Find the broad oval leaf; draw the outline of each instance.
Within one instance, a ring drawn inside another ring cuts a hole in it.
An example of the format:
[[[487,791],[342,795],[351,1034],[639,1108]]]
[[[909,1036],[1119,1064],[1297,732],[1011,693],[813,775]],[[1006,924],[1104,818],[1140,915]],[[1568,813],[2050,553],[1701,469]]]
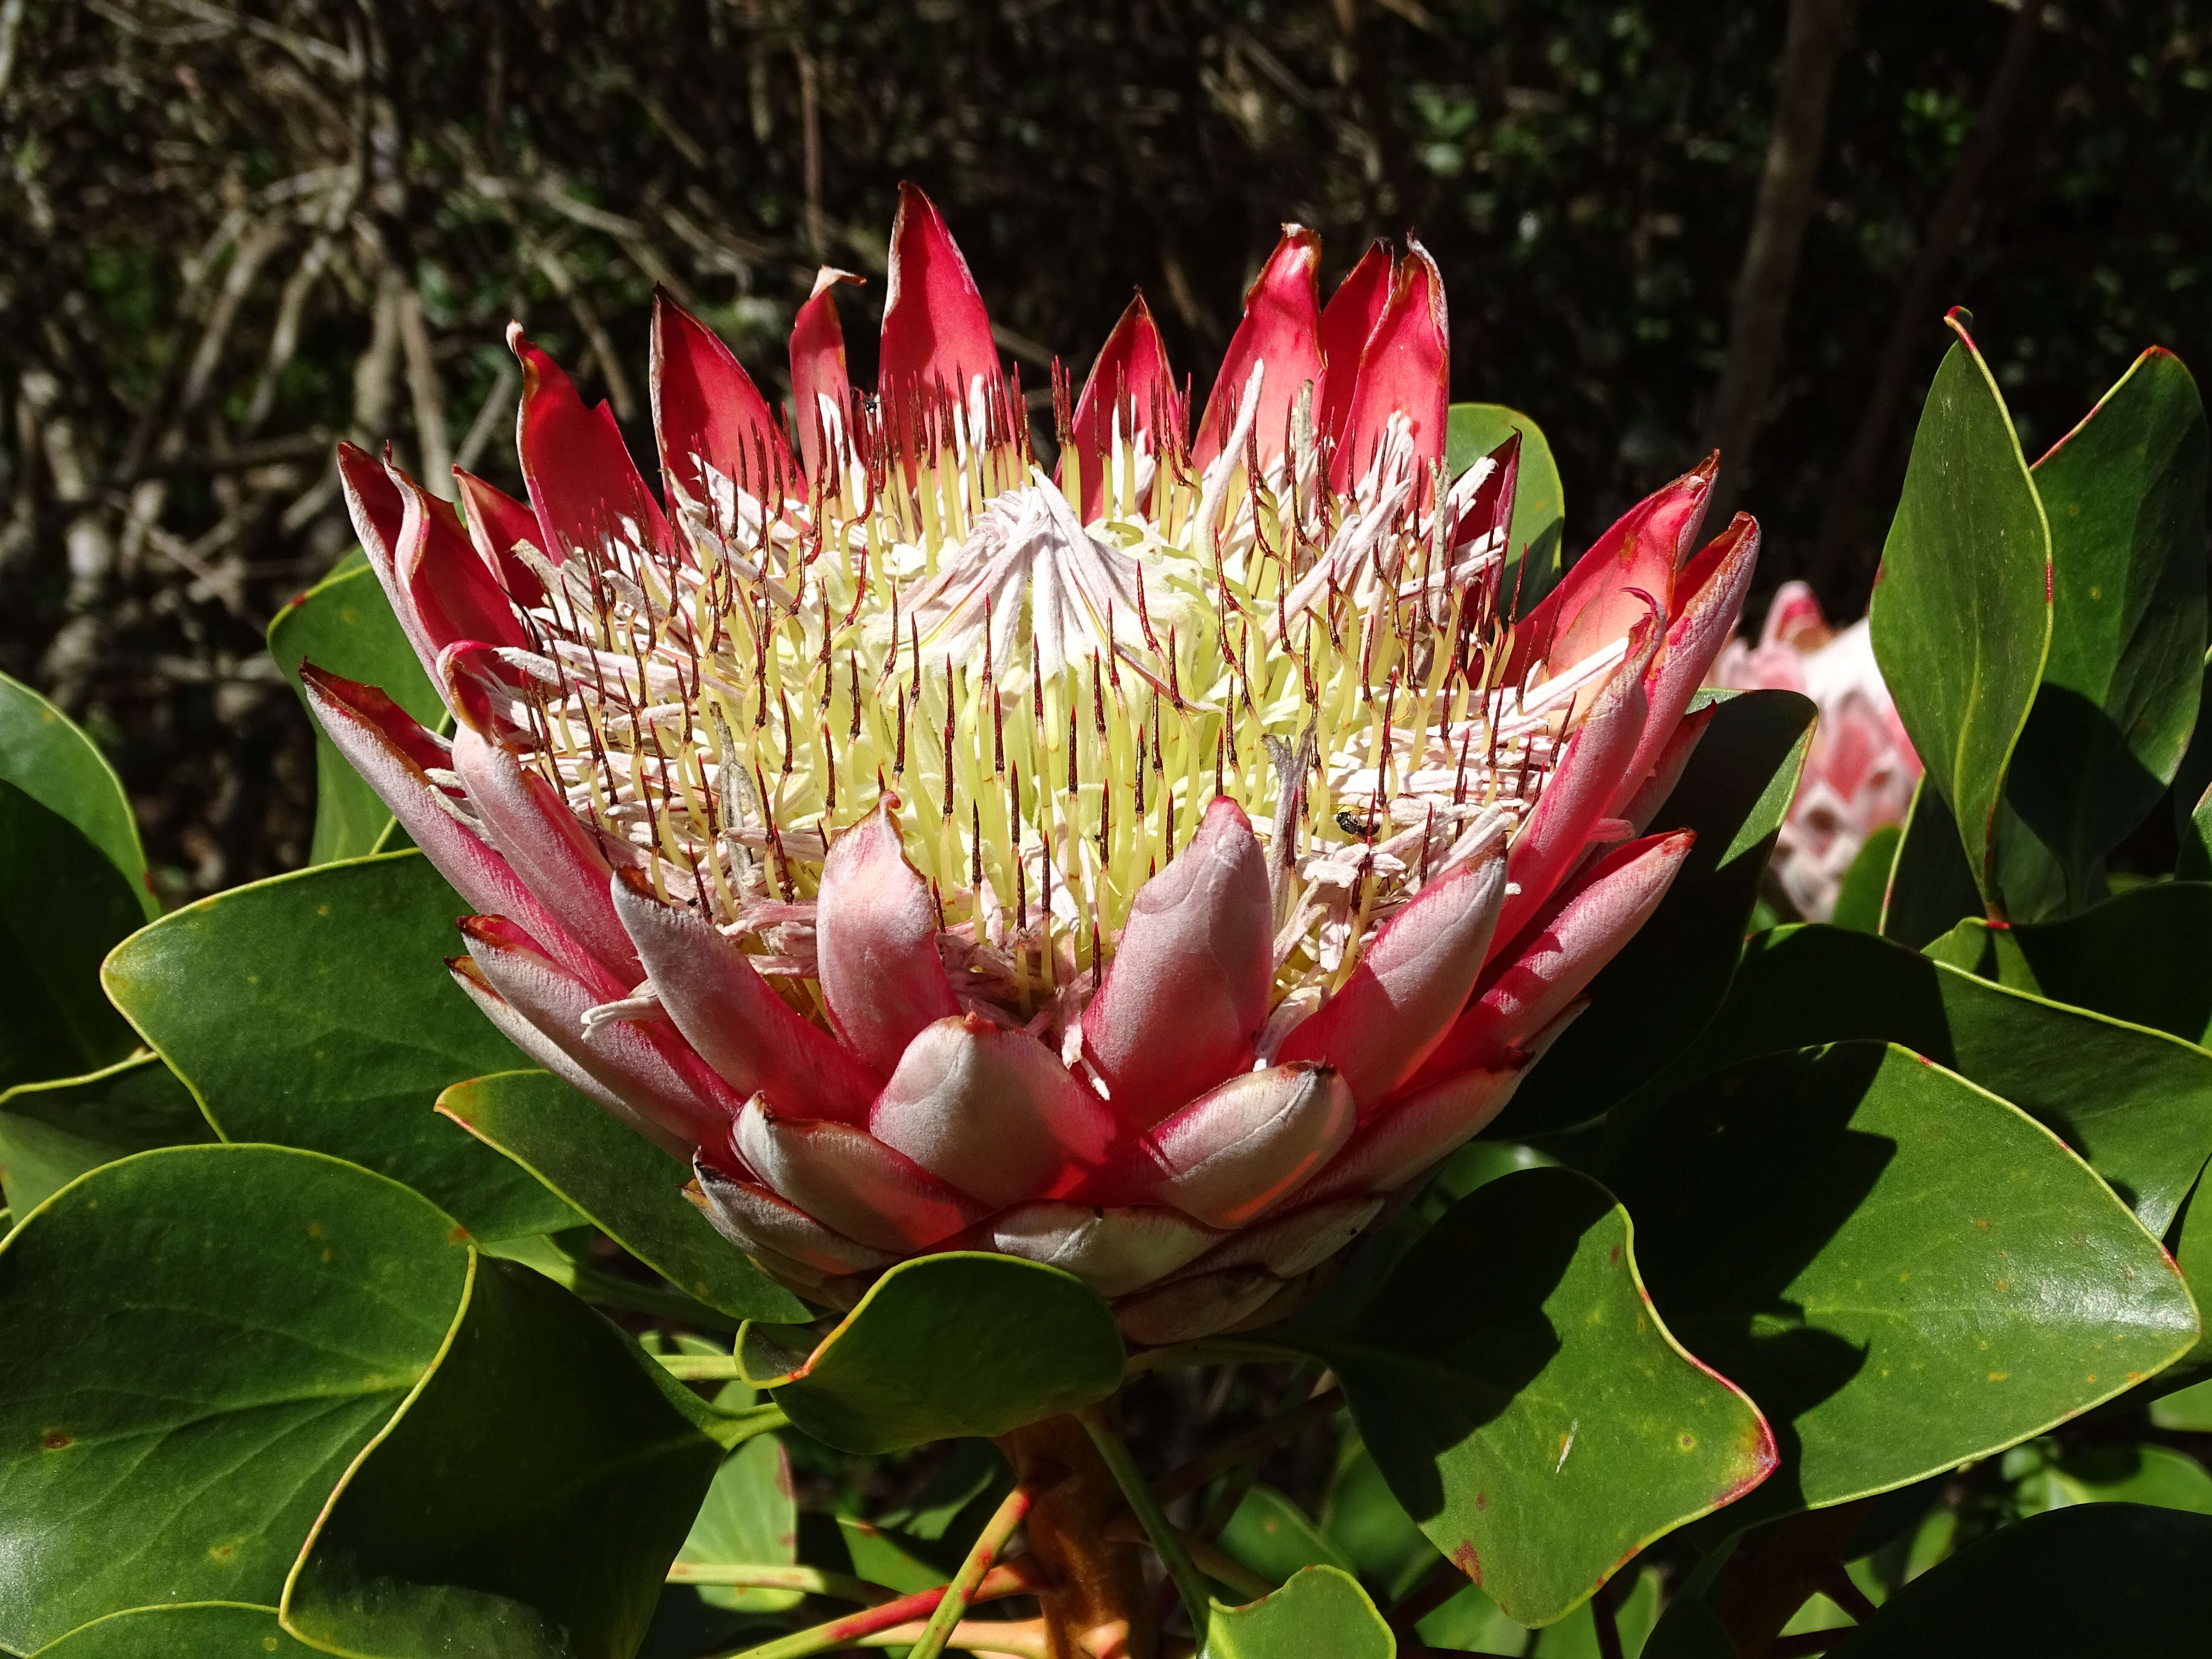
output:
[[[0,1094],[0,1180],[8,1208],[17,1217],[27,1215],[54,1192],[92,1169],[157,1146],[211,1142],[216,1137],[189,1090],[157,1057],[142,1054],[85,1076],[21,1085]]]
[[[1353,1565],[1285,1492],[1264,1483],[1255,1483],[1246,1493],[1219,1535],[1219,1546],[1236,1560],[1271,1583],[1280,1583],[1304,1567],[1326,1565],[1350,1572]]]
[[[2036,1465],[2015,1483],[2014,1500],[2034,1512],[2081,1504],[2125,1502],[2212,1516],[2212,1473],[2196,1459],[2170,1447],[2152,1443],[2118,1442],[2081,1446],[2069,1450],[2054,1443],[2015,1449],[2006,1460],[2008,1474],[2012,1458],[2032,1457]]]
[[[1529,1073],[1500,1120],[1497,1133],[1509,1137],[1587,1122],[1636,1089],[1692,1041],[1723,1001],[1762,875],[1796,787],[1816,712],[1809,699],[1788,690],[1722,695],[1717,709],[1676,787],[1651,822],[1654,830],[1693,829],[1698,841],[1650,920],[1587,988],[1590,1007],[1577,1020],[1572,1034]]]
[[[2058,1510],[2000,1528],[1906,1585],[1836,1653],[1842,1659],[1954,1659],[1967,1654],[2005,1655],[2007,1659],[2078,1659],[2084,1655],[2179,1656],[2200,1653],[2212,1621],[2212,1517],[2127,1504],[2097,1504]]]
[[[1963,313],[1946,318],[1958,337],[1939,368],[1928,394],[1869,608],[1877,661],[1927,775],[1950,808],[1982,893],[1996,899],[1996,836],[2005,774],[2040,680],[2051,636],[2051,538],[2041,503],[1997,386],[1967,332]]]
[[[1983,903],[1950,810],[1924,776],[1916,784],[1891,866],[1877,931],[1916,950],[1926,946],[1964,919],[1979,919]]]
[[[1773,1436],[1743,1392],[1686,1352],[1651,1308],[1639,1275],[1630,1213],[1588,1176],[1553,1167],[1506,1174],[1461,1200],[1404,1258],[1350,1330],[1304,1339],[1340,1376],[1363,1439],[1398,1498],[1430,1540],[1522,1625],[1545,1625],[1563,1617],[1652,1540],[1742,1495],[1775,1467]]]
[[[1678,1593],[1652,1631],[1639,1659],[1739,1659],[1738,1650],[1725,1626],[1698,1595]]]
[[[1561,1620],[1534,1632],[1509,1619],[1483,1591],[1470,1583],[1417,1623],[1416,1632],[1432,1651],[1527,1656],[1527,1659],[1604,1659],[1592,1598]],[[1624,1654],[1641,1655],[1658,1616],[1660,1575],[1649,1568],[1637,1575],[1633,1586],[1613,1593],[1613,1622]]]
[[[682,1194],[691,1171],[556,1078],[541,1071],[513,1071],[457,1084],[438,1097],[437,1109],[487,1145],[506,1155],[633,1255],[701,1303],[738,1319],[799,1321],[807,1317],[805,1304],[767,1278]]]
[[[1398,1649],[1391,1629],[1357,1582],[1335,1565],[1310,1565],[1296,1572],[1276,1591],[1245,1606],[1231,1608],[1215,1602],[1200,1659],[1308,1659],[1324,1653],[1331,1659],[1394,1659]]]
[[[538,1273],[478,1254],[465,1305],[434,1368],[341,1479],[308,1537],[279,1604],[286,1629],[325,1651],[430,1659],[461,1653],[486,1659],[629,1659],[649,1626],[665,1574],[708,1489],[722,1449],[707,1432],[712,1413],[608,1322]]]
[[[2175,775],[2197,721],[2205,639],[2207,430],[2203,407],[2190,371],[2168,351],[2148,349],[2081,422],[2036,463],[2032,474],[2049,523],[2055,591],[2051,647],[2033,710],[2013,761],[2007,795],[2063,870],[2072,908],[2086,902],[2101,856],[2139,823]]]
[[[2202,1045],[2212,1041],[2212,882],[2149,883],[2124,891],[2073,917],[1999,930],[1962,928],[1961,950],[1979,943],[1975,959],[2005,984],[2160,1030]]]
[[[2212,1195],[2202,1176],[2188,1198],[2171,1234],[2171,1250],[2177,1267],[2199,1302],[2200,1313],[2212,1300]],[[2186,1377],[2203,1378],[2212,1364],[2212,1334],[2201,1332],[2197,1344],[2162,1382],[2174,1383]],[[2194,1394],[2199,1388],[2212,1389],[2212,1378],[2179,1392]],[[2160,1404],[2177,1399],[2177,1394],[2167,1394]]]
[[[775,1391],[775,1401],[801,1431],[842,1451],[873,1455],[947,1437],[996,1436],[1103,1399],[1119,1387],[1126,1352],[1111,1312],[1082,1282],[1055,1268],[996,1254],[956,1252],[909,1260],[886,1271],[839,1324],[817,1341],[811,1328],[746,1324],[737,1349],[744,1381]]]
[[[2177,837],[2176,880],[2212,881],[2212,723],[2201,719],[2202,709],[2212,700],[2212,653],[2208,653],[2208,663],[2199,684],[2200,718],[2173,776],[2170,811]]]
[[[111,998],[194,1092],[225,1139],[306,1147],[338,1156],[418,1188],[483,1239],[547,1233],[580,1224],[577,1212],[525,1170],[433,1112],[434,1103],[448,1085],[515,1066],[518,1054],[451,981],[442,959],[459,951],[453,921],[468,909],[421,854],[409,851],[330,865],[234,889],[175,912],[137,933],[110,957],[102,974]]]
[[[149,880],[145,858],[129,799],[110,762],[86,733],[45,697],[12,678],[0,673],[0,781],[13,784],[76,828],[124,878],[146,919],[160,911]]]
[[[797,1513],[789,1457],[775,1434],[760,1434],[744,1442],[721,1463],[676,1559],[679,1564],[787,1565],[797,1560]],[[795,1590],[712,1584],[694,1581],[701,1601],[726,1610],[757,1613],[781,1612],[798,1604],[803,1595]]]
[[[1322,1510],[1323,1530],[1327,1539],[1362,1578],[1375,1583],[1393,1601],[1412,1592],[1439,1559],[1433,1547],[1391,1492],[1380,1470],[1355,1433],[1346,1430]]]
[[[372,568],[349,561],[292,602],[270,622],[267,635],[269,652],[287,679],[303,697],[299,671],[302,660],[352,680],[379,687],[423,725],[436,729],[446,712]],[[317,794],[310,862],[315,865],[377,851],[392,822],[392,814],[310,717],[317,762]]]
[[[1447,413],[1446,464],[1454,477],[1518,433],[1522,444],[1505,568],[1499,591],[1506,603],[1518,592],[1517,614],[1526,616],[1563,575],[1564,494],[1557,463],[1541,428],[1528,415],[1498,404],[1453,404]]]
[[[2154,1426],[2168,1431],[2194,1433],[2212,1432],[2212,1380],[2195,1383],[2151,1401],[2148,1415]],[[2201,1288],[2201,1275],[2191,1279],[2192,1285]],[[2188,1263],[2182,1263],[2185,1277],[2189,1276]]]
[[[1888,824],[1868,836],[1842,878],[1830,921],[1835,926],[1869,933],[1880,932],[1882,909],[1902,834],[1901,824]]]
[[[436,1361],[465,1297],[471,1254],[450,1218],[407,1188],[320,1155],[278,1148],[210,1146],[151,1151],[98,1170],[52,1197],[0,1245],[0,1645],[27,1652],[108,1612],[169,1601],[233,1600],[273,1605],[318,1510],[348,1467]]]
[[[0,1090],[27,1082],[81,1075],[122,1060],[137,1047],[135,1036],[100,988],[102,957],[144,921],[137,895],[108,860],[73,824],[10,783],[0,781]]]
[[[2212,1054],[2166,1034],[2004,988],[1886,940],[1827,926],[1781,927],[1750,940],[1725,1006],[1695,1047],[1656,1083],[1650,1098],[1757,1054],[1852,1039],[1884,1039],[1915,1051],[2014,1105],[2057,1133],[2119,1193],[2149,1233],[2163,1237],[2212,1150]]]
[[[1774,1480],[1749,1503],[1755,1515],[1834,1504],[1901,1486],[2033,1436],[2120,1393],[2184,1355],[2197,1338],[2197,1312],[2173,1264],[2106,1184],[2048,1131],[2018,1109],[1920,1056],[1889,1043],[1852,1042],[1766,1056],[1697,1080],[1639,1122],[1606,1160],[1613,1181],[1640,1225],[1644,1272],[1656,1305],[1686,1345],[1747,1388],[1772,1419],[1784,1461]]]
[[[311,1659],[314,1652],[281,1629],[275,1607],[234,1602],[200,1602],[140,1607],[112,1613],[82,1626],[39,1650],[33,1659],[268,1659],[272,1653],[283,1659]]]

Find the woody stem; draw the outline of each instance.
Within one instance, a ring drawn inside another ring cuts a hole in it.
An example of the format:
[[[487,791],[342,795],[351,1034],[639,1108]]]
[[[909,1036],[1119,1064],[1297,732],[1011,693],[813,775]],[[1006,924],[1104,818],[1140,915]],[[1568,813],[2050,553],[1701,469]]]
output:
[[[1062,1415],[1013,1431],[1000,1438],[999,1445],[1015,1466],[1018,1484],[1037,1494],[1025,1520],[1029,1552],[1039,1578],[1038,1598],[1051,1659],[1153,1659],[1158,1636],[1146,1613],[1141,1547],[1108,1539],[1107,1525],[1125,1506],[1121,1486],[1081,1421]]]

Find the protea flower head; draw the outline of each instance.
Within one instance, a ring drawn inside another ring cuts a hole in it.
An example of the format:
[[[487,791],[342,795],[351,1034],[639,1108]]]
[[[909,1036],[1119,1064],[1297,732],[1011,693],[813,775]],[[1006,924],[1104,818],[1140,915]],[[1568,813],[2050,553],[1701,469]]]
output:
[[[322,724],[471,905],[455,977],[522,1050],[695,1166],[697,1201],[762,1267],[817,1302],[844,1306],[886,1265],[922,1251],[980,1248],[1059,1264],[1096,1287],[1137,1340],[1182,1340],[1273,1316],[1407,1185],[1487,1123],[1577,1010],[1583,986],[1651,912],[1689,848],[1687,834],[1645,834],[1703,726],[1684,713],[1739,611],[1758,540],[1747,517],[1692,554],[1711,473],[1700,468],[1631,510],[1517,627],[1503,590],[1517,447],[1447,477],[1445,294],[1427,253],[1374,246],[1322,308],[1316,235],[1290,226],[1260,275],[1195,428],[1141,297],[1121,316],[1079,394],[1054,375],[1058,471],[1041,465],[970,272],[933,204],[908,186],[893,229],[877,389],[850,386],[827,270],[792,331],[793,441],[720,340],[663,296],[653,325],[653,386],[665,507],[637,474],[614,422],[516,329],[525,504],[459,474],[460,513],[355,448],[339,457],[357,530],[456,720],[448,744],[367,687],[308,673]]]
[[[1808,696],[1819,708],[1819,719],[1802,779],[1777,842],[1770,867],[1791,904],[1807,919],[1825,920],[1832,914],[1841,884],[1869,836],[1904,819],[1923,769],[1876,663],[1867,618],[1838,630],[1830,628],[1812,589],[1794,580],[1775,592],[1756,647],[1732,639],[1714,664],[1714,680],[1734,690],[1783,689]]]

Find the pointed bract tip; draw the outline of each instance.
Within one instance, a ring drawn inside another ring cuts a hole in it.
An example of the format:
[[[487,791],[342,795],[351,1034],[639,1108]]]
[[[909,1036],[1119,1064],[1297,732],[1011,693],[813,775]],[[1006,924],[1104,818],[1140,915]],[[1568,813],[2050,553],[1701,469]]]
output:
[[[1250,829],[1249,817],[1241,804],[1226,793],[1215,796],[1208,805],[1200,827],[1200,834],[1218,813],[1224,821],[1247,830]]]

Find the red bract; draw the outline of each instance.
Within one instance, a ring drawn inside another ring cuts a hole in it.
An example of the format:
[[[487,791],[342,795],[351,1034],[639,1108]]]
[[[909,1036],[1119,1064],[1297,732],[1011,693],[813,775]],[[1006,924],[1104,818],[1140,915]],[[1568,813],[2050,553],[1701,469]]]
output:
[[[1707,468],[1634,507],[1516,630],[1501,612],[1516,448],[1443,476],[1447,338],[1442,277],[1423,251],[1370,250],[1323,313],[1316,237],[1292,226],[1260,276],[1194,434],[1157,328],[1133,302],[1061,420],[1057,477],[1030,454],[1027,404],[998,364],[981,298],[936,208],[909,188],[894,234],[878,398],[850,387],[828,270],[794,325],[788,433],[719,339],[661,297],[653,330],[653,396],[666,508],[640,480],[611,420],[521,336],[523,504],[464,477],[467,525],[399,471],[349,447],[339,463],[364,544],[457,723],[447,744],[373,690],[310,669],[307,692],[326,729],[471,905],[459,981],[526,1054],[696,1164],[697,1198],[726,1234],[787,1285],[838,1306],[906,1255],[975,1247],[1058,1264],[1095,1286],[1138,1340],[1183,1340],[1276,1316],[1395,1195],[1491,1120],[1580,1009],[1583,988],[1653,912],[1691,841],[1651,822],[1704,727],[1684,710],[1735,618],[1757,547],[1747,518],[1698,551]]]

